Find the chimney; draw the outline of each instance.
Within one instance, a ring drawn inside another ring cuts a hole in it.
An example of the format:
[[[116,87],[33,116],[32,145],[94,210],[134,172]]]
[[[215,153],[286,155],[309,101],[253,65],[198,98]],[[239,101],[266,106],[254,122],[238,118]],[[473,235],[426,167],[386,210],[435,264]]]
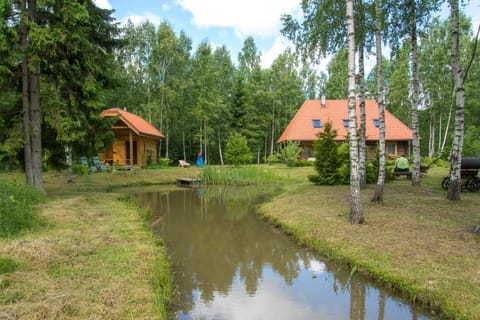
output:
[[[326,105],[326,98],[324,94],[321,96],[321,107],[325,107]]]

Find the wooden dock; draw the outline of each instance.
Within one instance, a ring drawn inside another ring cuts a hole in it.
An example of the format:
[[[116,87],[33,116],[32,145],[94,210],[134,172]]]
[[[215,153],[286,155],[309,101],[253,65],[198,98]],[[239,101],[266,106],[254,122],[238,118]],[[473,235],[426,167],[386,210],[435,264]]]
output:
[[[192,178],[178,178],[177,181],[178,184],[185,185],[200,184],[201,180],[200,179]]]

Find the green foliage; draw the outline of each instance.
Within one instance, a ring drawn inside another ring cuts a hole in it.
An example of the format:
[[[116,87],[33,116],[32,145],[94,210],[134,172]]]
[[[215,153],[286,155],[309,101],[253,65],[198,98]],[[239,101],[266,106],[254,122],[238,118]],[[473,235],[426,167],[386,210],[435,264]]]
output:
[[[247,139],[240,133],[235,132],[229,136],[226,143],[225,158],[226,162],[235,166],[238,166],[242,164],[246,164],[251,163],[252,159],[252,155],[249,147],[247,143]]]
[[[282,181],[285,179],[266,169],[253,166],[235,167],[225,167],[205,166],[201,173],[201,177],[202,183],[209,185],[243,185],[266,184],[277,183]]]
[[[172,162],[172,160],[168,158],[160,158],[158,163],[160,167],[168,167]]]
[[[281,160],[276,156],[278,155],[271,155],[267,157],[266,162],[268,164],[276,164],[281,163]]]
[[[348,96],[348,57],[348,53],[346,49],[342,48],[334,55],[332,59],[328,65],[328,71],[329,77],[326,84],[326,96],[330,99],[346,99]]]
[[[284,147],[280,150],[277,157],[289,167],[294,167],[302,150],[302,149],[297,142],[292,141],[288,141]]]
[[[11,273],[15,271],[20,265],[18,262],[11,258],[7,257],[0,257],[0,275],[2,274]],[[1,290],[1,286],[0,288]]]
[[[0,190],[3,190],[0,194],[0,238],[2,238],[14,236],[25,230],[30,230],[44,224],[44,222],[38,214],[34,205],[45,199],[44,194],[39,190],[30,186],[10,182],[0,181]]]
[[[472,125],[472,126],[468,127],[465,134],[464,139],[463,157],[480,157],[480,127],[478,127]]]
[[[336,130],[332,129],[332,124],[328,122],[324,125],[324,130],[318,134],[318,140],[314,141],[314,149],[315,161],[314,165],[318,175],[309,177],[309,180],[317,184],[326,185],[332,185],[340,183],[341,179],[339,175],[338,169],[341,164],[338,152],[338,144],[335,140],[337,134]]]
[[[78,175],[84,175],[88,174],[88,167],[82,164],[72,164],[72,173]]]

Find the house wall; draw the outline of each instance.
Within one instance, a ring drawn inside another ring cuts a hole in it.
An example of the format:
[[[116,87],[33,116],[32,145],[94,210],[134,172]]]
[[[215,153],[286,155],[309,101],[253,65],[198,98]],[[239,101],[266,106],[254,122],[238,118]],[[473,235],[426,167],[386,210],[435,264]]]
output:
[[[409,155],[409,146],[408,141],[386,141],[386,149],[387,157],[391,157],[395,160],[399,155],[403,154],[407,156]],[[300,155],[300,159],[305,160],[314,157],[313,141],[300,141],[300,145],[303,150],[302,154]],[[367,159],[374,159],[376,156],[378,141],[367,141],[366,145],[367,151]],[[394,151],[392,154],[389,150]]]
[[[110,147],[106,148],[104,152],[99,154],[100,160],[105,161],[111,164],[126,165],[130,165],[130,159],[132,157],[133,165],[144,166],[148,165],[148,158],[151,157],[152,163],[158,163],[158,140],[133,134],[132,135],[132,143],[134,148],[136,148],[133,153],[128,151],[127,149],[130,145],[130,134],[125,132],[126,130],[116,131],[115,134],[114,144]]]

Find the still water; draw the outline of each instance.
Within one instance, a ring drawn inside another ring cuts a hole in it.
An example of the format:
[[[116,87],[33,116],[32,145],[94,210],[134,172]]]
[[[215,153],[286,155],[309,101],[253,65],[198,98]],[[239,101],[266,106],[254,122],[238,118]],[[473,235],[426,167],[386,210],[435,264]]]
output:
[[[153,192],[139,194],[140,205],[152,208],[151,229],[165,241],[174,265],[175,283],[179,295],[173,319],[259,319],[266,320],[297,319],[371,319],[382,320],[431,319],[414,307],[404,303],[400,298],[356,275],[351,276],[349,270],[328,264],[313,253],[300,247],[290,238],[261,220],[255,211],[255,206],[275,191],[266,188],[251,187],[189,188],[164,194]]]

